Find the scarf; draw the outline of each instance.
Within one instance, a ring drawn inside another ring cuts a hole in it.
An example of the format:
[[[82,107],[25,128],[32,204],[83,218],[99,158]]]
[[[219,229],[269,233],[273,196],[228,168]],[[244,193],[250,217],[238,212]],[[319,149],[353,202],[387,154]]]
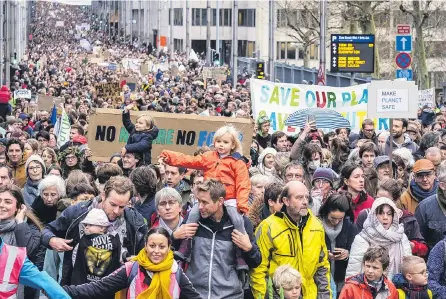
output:
[[[428,191],[426,191],[422,189],[416,184],[415,179],[412,179],[410,183],[410,191],[413,196],[413,197],[417,202],[421,202],[424,199],[432,195],[436,194],[438,188],[439,182],[438,184],[438,179],[435,179],[434,184],[432,189]]]
[[[331,250],[333,251],[336,246],[336,239],[337,237],[341,231],[343,226],[343,221],[342,221],[337,225],[333,228],[333,227],[327,224],[326,219],[323,219],[322,222],[325,231],[325,235],[329,238],[331,245]],[[335,261],[333,260],[329,262],[331,263],[331,265],[330,269],[333,276],[334,276],[335,270]]]
[[[40,181],[35,182],[28,178],[24,186],[23,191],[24,198],[25,202],[28,206],[31,206],[34,201],[39,194],[38,190],[38,186],[40,182]]]
[[[430,299],[430,298],[427,291],[428,290],[427,286],[419,286],[408,283],[405,283],[402,288],[406,295],[406,298],[411,299]]]
[[[390,228],[386,230],[379,221],[375,213],[375,209],[372,209],[369,213],[367,218],[364,223],[363,229],[359,234],[370,244],[382,246],[389,249],[389,253],[390,263],[388,269],[388,276],[391,280],[392,275],[400,272],[399,270],[404,251],[402,241],[404,233],[404,228],[403,224],[399,224],[399,218],[397,210],[393,218],[393,222]]]
[[[446,216],[446,195],[443,190],[439,187],[437,190],[437,195],[436,197],[440,207],[445,214]]]
[[[4,243],[10,245],[15,246],[17,245],[14,231],[17,224],[15,218],[8,220],[1,220],[0,223],[0,235],[3,240]]]
[[[151,282],[148,288],[138,295],[136,299],[173,299],[169,292],[171,271],[174,260],[173,257],[173,253],[170,249],[166,258],[161,263],[157,264],[153,264],[148,257],[145,249],[141,249],[141,250],[137,256],[132,259],[135,261],[146,270],[152,272],[153,274]]]
[[[180,216],[179,219],[179,221],[176,227],[172,230],[164,221],[160,216],[159,219],[159,226],[164,228],[165,229],[169,232],[169,235],[172,235],[181,225],[183,221],[183,217]]]
[[[55,220],[57,215],[57,204],[53,206],[47,206],[45,205],[41,196],[38,196],[34,201],[31,206],[31,207],[36,215],[43,224],[47,224]]]

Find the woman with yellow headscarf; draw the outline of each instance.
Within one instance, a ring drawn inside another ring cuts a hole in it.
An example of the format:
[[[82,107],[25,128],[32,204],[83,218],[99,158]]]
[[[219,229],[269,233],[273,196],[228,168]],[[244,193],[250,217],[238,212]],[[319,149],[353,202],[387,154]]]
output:
[[[96,282],[74,286],[64,286],[65,291],[73,298],[81,299],[94,298],[108,298],[113,296],[117,299],[133,298],[140,299],[201,299],[201,297],[194,288],[189,280],[174,259],[172,250],[170,249],[171,241],[169,233],[162,227],[153,228],[148,232],[145,246],[133,260],[124,264],[120,269]]]

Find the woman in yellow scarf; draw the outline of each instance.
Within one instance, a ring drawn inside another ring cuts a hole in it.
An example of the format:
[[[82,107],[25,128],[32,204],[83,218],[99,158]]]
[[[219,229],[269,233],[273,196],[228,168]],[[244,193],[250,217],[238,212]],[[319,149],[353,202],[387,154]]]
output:
[[[182,270],[174,260],[172,250],[170,249],[171,241],[169,233],[162,227],[149,229],[146,240],[145,248],[141,250],[137,256],[110,275],[98,281],[86,284],[75,286],[64,286],[65,291],[73,298],[81,299],[94,298],[105,298],[128,299],[132,298],[141,299],[201,299],[201,297],[194,288]]]

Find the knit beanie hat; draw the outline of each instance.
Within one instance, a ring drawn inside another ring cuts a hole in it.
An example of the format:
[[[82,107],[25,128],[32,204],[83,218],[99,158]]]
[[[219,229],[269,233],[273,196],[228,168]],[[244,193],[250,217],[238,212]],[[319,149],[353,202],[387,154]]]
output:
[[[90,210],[89,212],[83,221],[80,222],[83,224],[95,225],[100,226],[107,227],[111,225],[105,212],[101,209],[93,208],[95,209]]]
[[[266,156],[266,155],[271,154],[276,158],[277,152],[274,148],[268,147],[267,148],[263,150],[259,156],[258,161],[259,165],[261,162],[263,165],[263,161]]]
[[[333,186],[335,178],[333,174],[333,172],[331,168],[324,168],[320,167],[316,169],[313,175],[312,182],[312,186],[315,180],[322,179],[328,181],[333,188]]]
[[[31,162],[37,162],[41,164],[42,168],[42,174],[44,175],[46,173],[46,169],[45,164],[42,158],[38,155],[31,155],[27,160],[25,165],[26,175],[28,178],[28,167]]]

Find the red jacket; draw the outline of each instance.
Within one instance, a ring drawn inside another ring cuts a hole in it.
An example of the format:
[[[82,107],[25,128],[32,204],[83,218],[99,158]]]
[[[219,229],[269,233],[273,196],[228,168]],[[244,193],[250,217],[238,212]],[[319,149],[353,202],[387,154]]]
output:
[[[0,89],[0,104],[7,104],[9,101],[11,97],[11,94],[7,86],[3,85]]]
[[[366,278],[364,274],[358,274],[347,279],[338,299],[373,299],[371,288],[368,284]],[[394,299],[398,299],[399,298],[397,290],[392,282],[385,277],[384,278],[384,287],[377,293],[384,294],[378,298]]]
[[[360,192],[356,198],[352,199],[353,204],[354,222],[356,222],[356,220],[360,212],[365,209],[371,208],[374,201],[374,198],[372,197],[364,191],[362,192]],[[360,203],[361,197],[361,196],[365,196],[366,194],[366,200],[361,202]]]
[[[248,205],[248,200],[251,187],[248,169],[240,154],[234,153],[233,155],[220,158],[219,154],[215,151],[209,151],[197,156],[191,156],[176,152],[165,150],[159,156],[164,159],[165,163],[172,166],[190,168],[204,171],[204,179],[213,178],[217,179],[225,185],[226,193],[225,199],[236,199],[238,210],[243,213],[247,213],[249,208]]]

